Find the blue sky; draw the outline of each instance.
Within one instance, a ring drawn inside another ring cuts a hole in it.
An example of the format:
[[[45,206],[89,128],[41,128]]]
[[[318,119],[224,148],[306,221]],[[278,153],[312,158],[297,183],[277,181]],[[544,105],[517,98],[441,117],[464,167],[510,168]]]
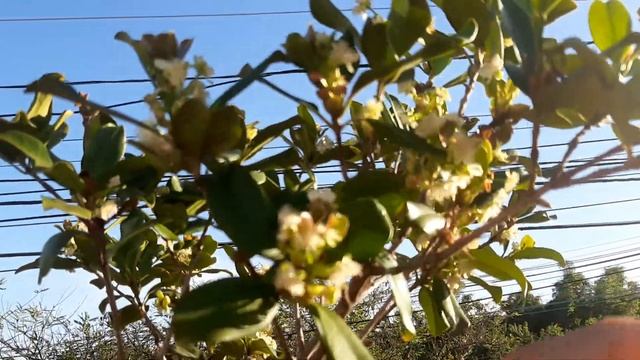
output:
[[[237,73],[244,63],[257,63],[280,45],[290,31],[304,32],[312,20],[308,14],[273,16],[184,19],[47,22],[0,22],[5,54],[0,60],[0,84],[25,84],[48,72],[61,72],[70,80],[141,78],[144,74],[129,46],[113,40],[114,33],[123,30],[138,38],[143,33],[173,31],[181,38],[191,37],[196,40],[189,55],[203,55],[219,75]],[[260,1],[256,0],[178,1],[63,1],[49,2],[25,0],[4,3],[2,18],[21,18],[30,17],[189,14],[302,10],[306,9],[306,1],[296,0]],[[575,250],[587,246],[594,246],[640,234],[638,226],[532,232],[539,245],[567,251],[567,258],[584,257],[588,252]],[[65,308],[72,310],[79,306],[82,310],[95,311],[94,303],[103,296],[87,283],[88,276],[54,271],[44,281],[42,287],[49,288],[43,301],[54,304],[63,296],[71,294],[65,302]],[[257,84],[234,101],[246,110],[248,121],[259,121],[263,125],[287,118],[295,111],[295,104]],[[551,194],[547,199],[554,207],[638,197],[640,192],[634,182],[587,185]],[[51,225],[0,229],[0,252],[38,251],[46,239],[55,231]],[[619,205],[561,212],[557,223],[601,221],[639,220],[638,202]],[[123,84],[80,87],[96,102],[107,104],[138,99],[151,90],[147,84]],[[17,275],[6,275],[7,289],[0,293],[2,303],[6,306],[30,299],[38,288],[35,271]],[[586,18],[590,1],[579,2],[579,9],[549,28],[548,34],[562,38],[575,36],[590,39]],[[17,90],[0,90],[0,114],[27,108],[31,98]],[[272,80],[282,86],[312,100],[313,90],[303,76],[292,75]],[[0,208],[0,219],[42,214],[39,206]],[[481,100],[482,90],[479,86],[469,105],[467,114],[483,114],[488,113],[486,103]],[[58,154],[73,161],[80,158],[79,143],[66,143],[59,147]],[[593,156],[607,148],[612,142],[581,146],[575,157]],[[542,143],[565,142],[571,135],[543,128]],[[37,189],[35,183],[0,184],[0,192]],[[149,118],[149,113],[144,106],[137,105],[121,109],[127,113],[141,119]],[[510,147],[530,145],[530,134],[526,131],[517,131]],[[562,155],[563,148],[542,149],[542,160],[558,160]],[[0,259],[0,269],[9,269],[24,263],[27,259]],[[602,128],[589,133],[585,139],[598,139],[612,136],[608,128]],[[455,65],[440,79],[446,81],[463,70],[464,62]],[[72,131],[70,137],[80,137],[80,119],[75,117],[70,120]],[[20,175],[5,167],[0,169],[0,178],[16,178]],[[0,199],[11,200],[38,199],[34,194]],[[341,8],[351,8],[353,0],[334,1]],[[65,110],[70,104],[57,101],[55,110]],[[593,248],[594,253],[612,249],[613,245]],[[632,1],[625,1],[635,19],[635,6]],[[389,1],[374,1],[375,6],[385,6]],[[634,243],[630,240],[619,244],[630,248]],[[443,22],[444,16],[436,12],[436,21]],[[596,275],[601,270],[593,269],[587,275]],[[454,99],[461,94],[453,92]],[[136,133],[130,128],[129,136]]]

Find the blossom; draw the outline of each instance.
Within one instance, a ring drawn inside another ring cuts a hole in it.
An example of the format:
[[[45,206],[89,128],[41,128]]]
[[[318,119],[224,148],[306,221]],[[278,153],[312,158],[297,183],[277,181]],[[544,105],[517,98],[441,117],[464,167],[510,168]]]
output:
[[[294,297],[302,297],[305,293],[305,284],[300,273],[296,271],[295,267],[291,262],[285,261],[279,265],[275,275],[274,282],[275,287],[288,293]]]
[[[328,136],[324,135],[323,136],[319,138],[316,145],[316,149],[318,152],[322,154],[331,149],[334,147],[334,143]]]
[[[121,181],[120,176],[115,176],[111,178],[110,178],[107,186],[110,188],[117,187],[121,185]]]
[[[337,262],[334,266],[333,270],[328,279],[332,283],[338,287],[342,286],[351,278],[355,276],[360,274],[362,270],[362,266],[358,263],[352,260],[351,256],[347,256],[343,257],[341,261]]]
[[[481,146],[482,140],[478,138],[472,137],[460,132],[456,132],[450,139],[449,147],[450,153],[454,161],[456,162],[468,164],[475,162],[477,150]]]
[[[267,346],[268,347],[274,352],[276,352],[277,347],[277,343],[269,334],[264,331],[260,331],[255,334],[258,339],[262,339]],[[259,350],[257,350],[261,352],[263,351]]]
[[[196,71],[197,75],[200,77],[208,77],[212,76],[214,72],[213,70],[204,59],[202,56],[194,56],[193,66]]]
[[[478,76],[483,79],[488,79],[494,76],[498,72],[502,70],[504,66],[504,61],[498,54],[494,55],[487,61],[482,64],[478,71]]]
[[[440,129],[448,122],[453,123],[457,127],[461,126],[465,122],[462,118],[455,114],[447,114],[443,116],[438,116],[434,113],[430,113],[420,121],[414,131],[419,136],[425,139],[439,133]]]
[[[374,120],[380,118],[384,108],[383,104],[379,101],[374,99],[370,99],[362,108],[362,117],[366,119],[370,119]]]
[[[178,250],[175,255],[177,260],[182,263],[186,265],[189,265],[191,261],[192,253],[192,248],[188,247],[186,248]]]
[[[336,201],[336,194],[330,189],[322,189],[318,190],[312,190],[307,193],[307,196],[310,202],[322,202],[332,204]]]
[[[109,220],[118,213],[118,208],[117,204],[113,201],[106,201],[101,207],[97,209],[96,213],[93,215],[95,216],[102,219],[102,220],[107,221]]]
[[[501,243],[506,243],[518,237],[519,235],[519,231],[518,226],[515,224],[507,228],[500,232],[499,236],[498,237]]]
[[[356,0],[356,5],[353,9],[353,13],[356,15],[360,15],[363,19],[367,19],[367,12],[370,7],[371,9],[371,0]]]
[[[519,174],[516,172],[506,171],[506,178],[504,187],[498,190],[493,196],[491,200],[487,206],[481,210],[483,210],[482,215],[479,220],[482,224],[483,223],[496,216],[499,214],[505,201],[508,199],[509,195],[515,188],[519,182]]]
[[[354,71],[352,64],[359,60],[359,55],[346,41],[340,40],[332,44],[332,48],[329,57],[329,61],[332,65],[337,66],[346,65],[351,73]]]
[[[277,238],[281,245],[290,245],[295,250],[302,250],[313,251],[322,248],[325,243],[323,239],[320,235],[312,216],[309,212],[298,212],[290,206],[286,205],[280,209],[278,216],[280,227]]]
[[[177,89],[182,88],[183,83],[187,75],[187,71],[188,67],[187,63],[181,60],[176,58],[171,60],[159,59],[154,59],[154,65],[157,69],[161,70],[163,76],[171,86]]]
[[[444,217],[436,212],[435,210],[428,206],[423,204],[412,202],[407,202],[407,207],[408,217],[412,220],[414,220],[419,223],[423,231],[428,235],[433,235],[443,228],[444,228],[446,221]]]
[[[434,202],[441,203],[447,200],[452,200],[460,189],[464,189],[471,183],[472,177],[466,174],[458,174],[454,175],[449,171],[444,170],[440,172],[441,180],[431,184],[427,190],[427,197]]]

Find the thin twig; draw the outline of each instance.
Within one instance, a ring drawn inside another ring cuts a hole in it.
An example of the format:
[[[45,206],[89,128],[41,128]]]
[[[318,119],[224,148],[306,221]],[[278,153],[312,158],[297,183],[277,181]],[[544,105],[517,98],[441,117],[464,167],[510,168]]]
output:
[[[469,76],[469,80],[467,84],[465,84],[465,92],[460,102],[458,110],[458,116],[463,117],[470,98],[478,78],[479,70],[479,65],[477,61],[477,56],[476,59],[472,61],[469,57],[469,67],[468,72]]]
[[[540,129],[540,125],[537,121],[533,124],[532,135],[532,144],[530,156],[531,160],[530,168],[528,169],[529,173],[529,190],[532,191],[535,189],[535,183],[538,170],[539,166],[539,151],[538,144],[539,146]]]
[[[576,134],[568,144],[567,149],[560,162],[558,166],[558,173],[561,173],[564,169],[565,164],[567,163],[570,157],[577,148],[579,143],[581,139],[591,128],[591,124],[587,124]]]
[[[304,333],[301,320],[301,310],[299,305],[296,301],[295,306],[295,331],[296,339],[297,355],[297,359],[303,359],[304,353],[304,348],[305,344]]]

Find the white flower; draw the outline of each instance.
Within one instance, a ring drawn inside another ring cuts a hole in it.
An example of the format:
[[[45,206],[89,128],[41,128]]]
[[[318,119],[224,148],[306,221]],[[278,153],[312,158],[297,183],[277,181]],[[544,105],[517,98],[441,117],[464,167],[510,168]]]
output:
[[[186,78],[188,66],[186,62],[176,58],[171,60],[159,59],[154,59],[154,66],[158,69],[162,71],[162,75],[169,83],[173,87],[177,89],[182,88],[185,78]]]
[[[517,224],[515,224],[510,227],[502,231],[499,235],[499,239],[504,242],[510,241],[517,238],[519,235],[519,230]]]
[[[176,252],[176,259],[180,262],[186,265],[190,264],[191,260],[192,252],[192,248],[188,247],[180,250]]]
[[[497,54],[492,56],[489,60],[483,63],[478,71],[478,77],[485,79],[489,79],[495,75],[495,74],[503,69],[504,65],[504,60]]]
[[[94,215],[105,221],[107,221],[117,214],[118,210],[118,206],[117,206],[116,202],[109,200],[104,203],[98,210],[97,208],[97,213]]]
[[[333,271],[329,277],[328,280],[332,283],[337,287],[341,287],[343,285],[351,278],[355,276],[360,274],[362,270],[362,266],[358,263],[352,260],[350,256],[345,256],[342,260],[334,265]]]
[[[384,110],[384,106],[381,102],[374,99],[370,99],[362,108],[362,117],[366,119],[370,119],[375,120],[380,118],[383,110]]]
[[[280,209],[278,216],[280,227],[277,238],[281,245],[287,245],[292,246],[293,250],[312,251],[322,248],[326,243],[320,233],[324,231],[324,227],[316,226],[310,212],[298,212],[290,206],[286,205]]]
[[[152,151],[157,155],[161,157],[170,157],[174,150],[173,143],[168,135],[162,135],[145,128],[140,128],[138,135],[139,142],[146,148]]]
[[[415,129],[415,134],[425,139],[434,135],[438,133],[442,127],[446,122],[444,117],[437,116],[431,113],[420,121]]]
[[[336,199],[336,194],[330,189],[321,189],[319,190],[312,190],[307,193],[307,196],[310,202],[323,202],[329,204],[333,204]]]
[[[332,44],[332,48],[331,52],[329,56],[329,61],[332,65],[337,66],[346,65],[349,71],[352,72],[354,71],[352,64],[358,61],[359,57],[358,53],[345,41],[341,40]]]
[[[275,275],[274,282],[275,288],[285,291],[294,297],[302,297],[305,293],[305,284],[304,282],[297,273],[295,268],[292,263],[288,262],[284,262],[279,265]]]
[[[64,247],[63,249],[66,256],[70,256],[74,255],[77,249],[77,245],[74,238],[71,238]]]
[[[371,6],[371,0],[356,0],[356,5],[353,9],[353,13],[356,15],[360,15],[365,21],[368,16],[367,12],[368,10]]]
[[[476,158],[476,154],[480,146],[481,146],[482,140],[478,138],[470,137],[465,134],[460,132],[457,132],[451,137],[448,149],[452,157],[455,162],[469,164],[474,163]]]
[[[419,122],[415,130],[415,134],[425,139],[439,133],[440,129],[448,122],[452,123],[457,127],[461,126],[465,122],[462,118],[455,114],[447,114],[443,116],[438,116],[433,113],[431,113],[428,115]]]
[[[214,72],[213,70],[202,56],[194,56],[193,66],[196,71],[197,75],[201,77],[208,77],[212,76]]]
[[[414,220],[418,223],[426,235],[433,235],[446,226],[446,219],[430,207],[426,205],[413,202],[407,202],[407,211],[409,219]]]
[[[110,178],[107,186],[110,188],[120,186],[121,182],[120,176],[115,176],[111,178]]]
[[[506,192],[510,192],[514,190],[518,184],[520,179],[519,173],[510,171],[506,171],[506,178],[504,188]]]
[[[263,340],[268,347],[274,352],[276,351],[277,347],[277,342],[268,334],[264,331],[260,331],[256,333],[256,337]]]
[[[467,165],[467,171],[471,177],[478,177],[483,175],[484,174],[484,170],[480,164],[474,163],[472,163]]]
[[[434,202],[441,203],[447,200],[452,200],[460,189],[465,189],[470,183],[472,179],[471,176],[464,174],[460,174],[452,175],[451,172],[443,170],[440,174],[442,180],[431,184],[427,191],[427,197]]]
[[[317,151],[322,154],[331,149],[334,147],[334,143],[328,136],[324,135],[318,139],[316,146]]]

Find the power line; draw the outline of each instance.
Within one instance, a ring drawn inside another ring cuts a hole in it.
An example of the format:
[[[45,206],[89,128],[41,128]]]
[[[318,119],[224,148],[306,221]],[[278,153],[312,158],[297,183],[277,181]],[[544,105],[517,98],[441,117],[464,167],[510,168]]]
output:
[[[600,222],[578,223],[571,224],[549,225],[529,226],[519,227],[520,230],[532,231],[549,230],[573,229],[580,228],[606,227],[617,226],[625,226],[640,225],[640,220],[633,220],[631,221]]]

